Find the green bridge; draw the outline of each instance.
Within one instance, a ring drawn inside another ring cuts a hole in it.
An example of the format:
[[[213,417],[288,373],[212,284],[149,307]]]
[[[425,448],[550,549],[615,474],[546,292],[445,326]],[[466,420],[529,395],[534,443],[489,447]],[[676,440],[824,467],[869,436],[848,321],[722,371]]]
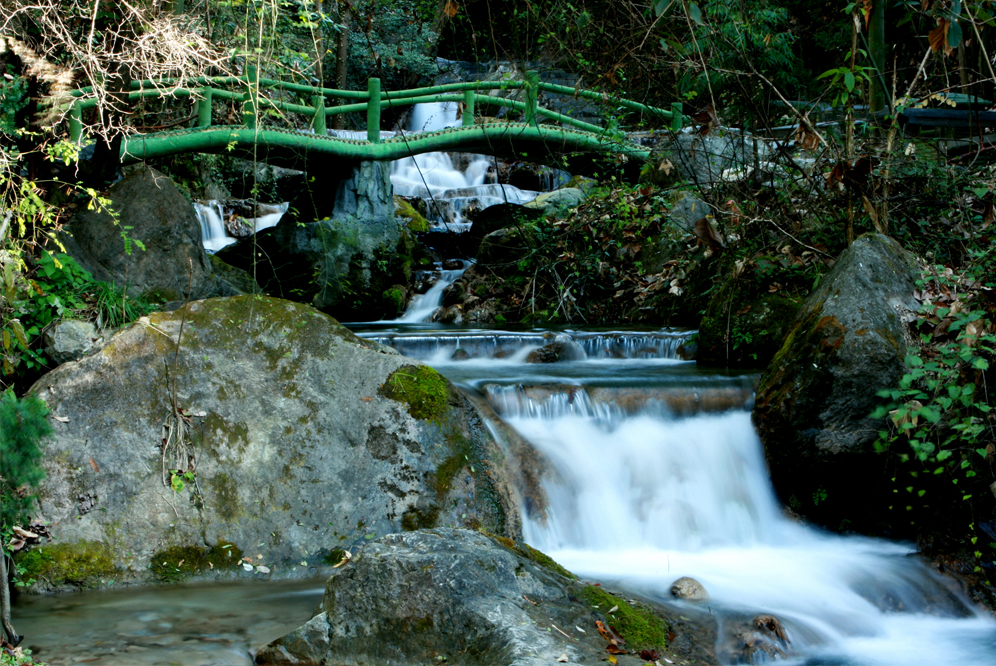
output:
[[[186,82],[187,88],[172,80],[133,81],[129,101],[147,98],[188,98],[196,100],[196,126],[179,130],[129,135],[122,140],[121,157],[124,164],[186,152],[226,154],[309,171],[346,171],[359,161],[394,160],[432,151],[460,151],[545,161],[569,154],[615,154],[645,162],[650,152],[620,133],[538,106],[538,93],[543,92],[610,103],[628,111],[640,113],[677,131],[683,124],[681,104],[675,103],[669,111],[596,92],[541,82],[536,72],[528,72],[523,80],[515,81],[458,83],[391,92],[381,89],[379,78],[370,78],[366,92],[328,89],[258,77],[255,67],[248,67],[245,77],[203,77]],[[381,139],[381,109],[406,106],[428,102],[458,102],[463,104],[462,125],[431,132],[399,133],[396,137]],[[367,140],[342,138],[326,133],[327,117],[354,112],[366,112]],[[70,139],[78,143],[83,139],[83,111],[98,104],[90,88],[73,91],[74,99],[69,106]],[[214,100],[228,100],[241,106],[241,125],[213,125],[212,108]],[[307,118],[308,130],[281,129],[265,126],[260,119],[270,114],[300,114]],[[502,107],[522,113],[523,122],[504,122],[476,114],[481,107]],[[309,105],[261,96],[262,89],[281,91],[283,96],[309,100]],[[519,90],[523,101],[486,93]]]

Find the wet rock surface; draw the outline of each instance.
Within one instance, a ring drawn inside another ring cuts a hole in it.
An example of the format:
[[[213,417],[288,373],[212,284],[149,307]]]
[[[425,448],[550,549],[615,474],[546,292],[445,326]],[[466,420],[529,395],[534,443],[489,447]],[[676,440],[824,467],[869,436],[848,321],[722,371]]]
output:
[[[865,507],[885,500],[877,495],[883,485],[882,466],[875,463],[872,445],[882,424],[869,416],[878,403],[877,390],[896,385],[905,370],[904,360],[911,343],[907,323],[919,306],[913,295],[918,269],[896,240],[877,234],[865,234],[838,258],[836,265],[804,303],[783,344],[762,377],[753,414],[754,421],[764,445],[775,488],[787,502],[807,517],[835,528],[844,517],[856,528],[869,514]],[[823,488],[826,501],[810,500],[814,488]]]
[[[596,621],[628,626],[609,618],[609,610],[621,616],[620,603],[627,605],[626,613],[639,613],[658,629],[647,634],[667,643],[668,622],[647,606],[635,605],[572,579],[550,559],[525,545],[464,530],[438,529],[386,536],[365,547],[361,554],[329,579],[321,612],[307,625],[259,650],[256,664],[302,663],[345,664],[485,664],[546,665],[565,661],[569,663],[595,663],[608,657],[606,640],[598,632]],[[620,664],[640,664],[639,650],[654,650],[680,663],[664,644],[642,644],[635,637],[617,657]]]
[[[518,533],[519,520],[494,442],[462,393],[429,368],[355,337],[331,318],[306,306],[270,298],[248,296],[195,302],[177,312],[153,314],[112,337],[100,351],[46,374],[32,389],[49,403],[56,434],[47,447],[45,482],[39,489],[40,517],[52,523],[50,531],[58,544],[101,542],[109,550],[116,572],[102,578],[120,580],[180,579],[195,574],[282,575],[302,561],[317,562],[334,547],[386,533],[440,524],[485,526],[497,533]],[[208,555],[228,544],[242,550],[247,564]],[[174,361],[181,322],[185,325],[180,350]]]

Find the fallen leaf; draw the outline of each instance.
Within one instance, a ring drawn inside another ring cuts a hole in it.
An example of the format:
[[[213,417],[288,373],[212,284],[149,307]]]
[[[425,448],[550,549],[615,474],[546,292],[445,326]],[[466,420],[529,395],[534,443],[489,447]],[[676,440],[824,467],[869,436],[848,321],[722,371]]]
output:
[[[53,419],[60,422],[65,423],[67,423],[71,420],[67,417],[57,416],[53,416]]]
[[[452,0],[448,0],[445,5],[443,9],[444,13],[451,18],[455,17],[457,13],[458,9],[457,3]]]
[[[333,566],[333,568],[338,568],[343,566],[351,560],[352,556],[351,552],[347,550],[343,550],[343,557],[341,561]]]
[[[607,660],[608,662],[609,663],[614,665],[618,664],[618,661],[614,655],[610,655]]]
[[[252,565],[246,562],[242,562],[242,566],[245,571],[251,571],[255,568]]]
[[[268,574],[272,571],[269,568],[263,565],[259,565],[255,568],[258,573]]]
[[[646,661],[655,661],[659,659],[660,655],[657,651],[652,649],[642,650],[639,654],[640,658]]]
[[[619,607],[617,606],[619,605],[615,605],[607,612],[610,614],[611,614],[617,611]]]
[[[659,165],[658,170],[664,171],[665,175],[670,175],[670,174],[674,167],[672,163],[668,159],[664,159]]]
[[[574,627],[581,633],[584,634],[587,632],[578,626]]]
[[[695,222],[693,233],[697,237],[699,245],[705,245],[710,249],[714,251],[725,247],[723,239],[712,223],[713,218],[710,214]]]
[[[566,663],[569,661],[566,653],[564,653],[555,661],[558,663]]]
[[[373,401],[373,397],[361,397],[360,400],[364,402],[369,402]]]
[[[98,465],[95,460],[91,457],[90,459],[89,457],[89,463],[91,467],[95,473],[99,473],[100,470]]]
[[[614,655],[619,654],[627,654],[626,650],[614,644],[610,644],[606,647],[606,651],[610,654]]]

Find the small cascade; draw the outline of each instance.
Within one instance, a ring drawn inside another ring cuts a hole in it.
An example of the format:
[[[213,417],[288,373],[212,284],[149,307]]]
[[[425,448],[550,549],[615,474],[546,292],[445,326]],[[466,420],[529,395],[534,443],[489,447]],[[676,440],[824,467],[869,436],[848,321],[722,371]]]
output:
[[[440,273],[439,277],[433,285],[425,294],[417,295],[413,298],[403,316],[394,321],[401,323],[429,322],[433,314],[441,306],[444,290],[458,280],[473,263],[461,260],[461,269],[442,270],[442,266],[437,267]]]
[[[577,343],[589,359],[648,359],[677,360],[679,349],[696,331],[663,330],[652,332],[624,332],[620,331],[600,332],[568,331],[558,332],[524,332],[465,330],[442,333],[389,333],[363,334],[368,338],[395,348],[404,355],[424,361],[445,362],[453,357],[457,350],[461,350],[459,357],[465,359],[487,359],[524,360],[523,352],[527,353],[556,341]]]
[[[202,202],[194,202],[193,207],[201,226],[203,244],[206,251],[212,254],[237,241],[237,237],[231,236],[226,225],[225,201],[209,200]],[[276,226],[289,207],[289,203],[285,202],[281,204],[272,205],[260,204],[256,206],[256,218],[240,218],[240,227],[247,230],[247,235],[272,227]]]
[[[493,170],[493,158],[479,155],[458,155],[437,152],[418,155],[393,162],[391,180],[396,195],[424,199],[427,205],[427,218],[434,229],[455,232],[467,231],[471,225],[465,218],[470,210],[481,209],[504,202],[522,204],[534,199],[540,192],[523,190],[513,186],[497,184]],[[409,132],[428,132],[459,125],[461,121],[457,117],[457,103],[418,103],[412,110],[409,125]]]

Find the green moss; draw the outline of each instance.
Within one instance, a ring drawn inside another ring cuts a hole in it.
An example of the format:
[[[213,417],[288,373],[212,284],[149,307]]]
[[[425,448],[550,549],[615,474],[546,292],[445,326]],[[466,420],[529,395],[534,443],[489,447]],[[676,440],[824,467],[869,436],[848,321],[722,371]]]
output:
[[[85,588],[98,586],[102,580],[114,575],[116,571],[110,547],[103,542],[79,541],[81,542],[53,544],[35,548],[17,558],[18,565],[24,568],[23,578],[43,580],[54,586],[58,586],[67,584]]]
[[[407,404],[408,412],[415,418],[440,423],[448,411],[449,388],[445,379],[435,370],[428,366],[405,365],[393,372],[379,391],[382,396]]]
[[[394,198],[395,209],[394,214],[404,222],[409,230],[415,232],[425,232],[429,231],[430,225],[424,216],[414,209],[411,203],[400,197],[396,196]]]
[[[438,524],[439,508],[434,505],[426,509],[410,508],[403,514],[401,523],[403,531],[414,531],[420,529],[429,529],[434,527]]]
[[[220,541],[209,549],[202,546],[190,545],[169,547],[153,554],[150,560],[150,568],[154,576],[161,582],[176,582],[194,574],[216,569],[230,568],[236,565],[242,558],[242,552],[237,546],[226,541]]]
[[[520,556],[532,561],[539,565],[560,575],[570,579],[577,580],[577,576],[568,570],[544,553],[522,542],[517,542],[510,538],[495,535],[485,531],[480,531],[486,536],[497,542]]]
[[[668,622],[646,605],[639,603],[632,605],[624,599],[611,594],[597,586],[587,585],[581,589],[581,596],[593,606],[598,606],[598,610],[604,614],[614,607],[619,607],[611,614],[609,623],[627,643],[626,648],[637,650],[655,648],[662,649],[666,647],[669,628]]]
[[[394,309],[396,314],[400,314],[403,310],[405,302],[405,293],[399,288],[393,287],[382,292],[382,296],[390,305]]]
[[[341,563],[345,557],[347,551],[340,547],[334,548],[322,558],[325,563],[330,566],[335,566]]]

